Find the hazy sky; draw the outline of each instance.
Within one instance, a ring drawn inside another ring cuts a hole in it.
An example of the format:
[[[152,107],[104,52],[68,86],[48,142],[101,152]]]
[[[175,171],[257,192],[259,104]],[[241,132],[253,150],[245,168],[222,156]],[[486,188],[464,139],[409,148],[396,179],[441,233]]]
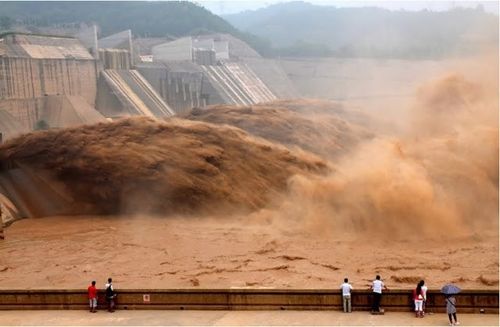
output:
[[[318,5],[323,5],[341,7],[354,7],[373,6],[380,7],[392,10],[399,10],[418,11],[424,9],[435,11],[443,11],[451,9],[454,7],[463,7],[474,8],[479,4],[483,5],[485,11],[498,14],[499,10],[499,0],[487,1],[374,1],[359,1],[355,0],[351,1],[315,0],[305,1],[311,3]],[[234,13],[240,12],[246,10],[253,10],[265,7],[270,5],[290,1],[276,0],[234,0],[230,1],[224,0],[219,1],[215,0],[199,0],[194,2],[198,3],[218,15]]]

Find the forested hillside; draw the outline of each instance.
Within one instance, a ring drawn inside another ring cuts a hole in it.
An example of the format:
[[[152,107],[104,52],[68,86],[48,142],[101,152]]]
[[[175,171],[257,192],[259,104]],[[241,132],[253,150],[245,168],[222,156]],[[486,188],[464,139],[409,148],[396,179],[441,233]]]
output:
[[[477,9],[456,9],[444,12],[418,11],[391,11],[375,7],[353,8],[340,8],[314,5],[304,2],[292,2],[273,5],[259,10],[219,17],[197,4],[185,1],[131,2],[79,2],[75,1],[57,2],[18,1],[14,2],[0,2],[0,32],[21,27],[23,31],[44,32],[53,27],[68,31],[82,23],[96,23],[100,28],[100,37],[130,28],[135,36],[162,37],[167,36],[176,37],[214,32],[231,34],[245,41],[262,55],[269,56],[314,57],[355,57],[433,59],[479,52],[490,45],[498,49],[498,16],[484,12],[479,5]]]
[[[445,12],[417,11],[391,11],[384,9],[371,7],[357,8],[342,8],[314,5],[303,2],[290,2],[271,6],[254,11],[248,11],[223,17],[237,28],[267,39],[272,43],[275,55],[294,56],[323,56],[417,58],[422,59],[443,57],[477,52],[490,45],[498,48],[498,16],[487,13],[479,6],[475,9],[466,9],[458,8]]]
[[[106,36],[130,28],[135,36],[161,37],[168,36],[175,37],[207,33],[228,33],[245,41],[255,48],[262,51],[270,47],[259,38],[247,33],[242,33],[223,19],[213,14],[201,6],[191,2],[183,1],[161,1],[155,2],[135,1],[131,2],[117,1],[96,2],[56,1],[26,1],[4,2],[0,1],[0,32],[10,30],[22,28],[22,31],[43,32],[50,28],[58,28],[62,31],[68,31],[82,23],[96,23],[100,29],[100,36]]]
[[[166,34],[177,35],[184,35],[199,30],[206,30],[217,32],[235,33],[236,29],[219,17],[200,6],[193,3],[182,1],[154,2],[89,2],[85,1],[79,2],[72,1],[60,2],[14,1],[16,2],[0,2],[0,15],[22,24],[37,26],[49,26],[83,22],[87,23],[94,22],[100,26],[103,34],[109,34],[131,28],[136,35],[162,36]]]

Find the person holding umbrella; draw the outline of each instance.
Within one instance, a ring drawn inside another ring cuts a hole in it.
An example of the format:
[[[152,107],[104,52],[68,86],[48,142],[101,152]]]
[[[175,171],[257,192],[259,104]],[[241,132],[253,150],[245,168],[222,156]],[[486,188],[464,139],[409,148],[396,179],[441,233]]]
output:
[[[446,284],[441,290],[441,292],[445,295],[446,303],[446,307],[449,320],[449,325],[451,326],[460,324],[457,319],[456,312],[457,312],[456,307],[456,299],[454,295],[458,294],[461,290],[460,288],[452,284]],[[455,323],[453,323],[453,321],[452,316],[454,319]]]

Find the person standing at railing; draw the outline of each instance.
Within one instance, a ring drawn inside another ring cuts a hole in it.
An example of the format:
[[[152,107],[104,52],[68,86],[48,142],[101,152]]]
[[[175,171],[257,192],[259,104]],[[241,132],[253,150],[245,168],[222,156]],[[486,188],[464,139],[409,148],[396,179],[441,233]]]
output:
[[[89,300],[90,312],[95,313],[97,308],[97,288],[95,287],[96,283],[96,281],[92,281],[90,286],[88,288],[88,296]]]
[[[348,278],[344,278],[344,282],[341,286],[342,294],[343,307],[343,311],[346,312],[350,313],[351,311],[351,292],[353,288],[352,288],[351,284],[348,283]]]
[[[105,293],[106,301],[108,305],[108,311],[110,312],[114,312],[115,303],[115,299],[116,295],[112,284],[112,278],[108,278],[108,282],[105,286]]]
[[[417,286],[413,291],[413,297],[415,309],[415,316],[418,318],[423,318],[423,303],[424,299],[422,289],[423,283],[422,281],[417,284]]]
[[[383,282],[381,280],[380,275],[377,275],[375,280],[372,283],[371,290],[372,288],[373,293],[372,312],[380,312],[380,305],[382,294],[382,289],[388,290],[387,289],[387,288]]]
[[[421,289],[422,291],[423,298],[422,315],[425,315],[426,306],[427,296],[427,292],[428,288],[425,284],[425,282],[426,281],[422,280],[420,282],[422,285]]]
[[[449,326],[458,325],[461,324],[458,322],[456,312],[457,314],[456,305],[456,298],[452,295],[445,295],[446,303],[446,310],[448,315],[449,321]],[[453,320],[452,317],[453,317],[455,322],[453,324]]]

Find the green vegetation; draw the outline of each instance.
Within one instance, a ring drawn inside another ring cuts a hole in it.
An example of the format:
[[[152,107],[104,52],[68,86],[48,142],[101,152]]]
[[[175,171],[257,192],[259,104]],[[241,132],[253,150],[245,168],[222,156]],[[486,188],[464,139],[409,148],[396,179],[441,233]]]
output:
[[[130,28],[135,36],[162,37],[167,36],[176,37],[212,33],[227,33],[243,40],[264,56],[327,57],[325,56],[431,59],[476,52],[488,45],[498,46],[498,17],[484,12],[480,6],[476,9],[457,9],[446,12],[421,11],[417,12],[393,11],[377,8],[340,8],[313,5],[303,2],[295,2],[273,5],[262,9],[225,16],[225,20],[213,14],[201,6],[188,1],[128,2],[88,2],[84,1],[48,2],[26,1],[0,2],[0,31],[9,30],[16,24],[35,31],[37,27],[57,27],[64,29],[77,27],[81,23],[97,23],[102,37]]]
[[[377,8],[341,8],[314,5],[303,2],[291,2],[272,6],[254,11],[248,11],[223,17],[237,28],[262,38],[266,38],[274,45],[271,54],[285,56],[318,56],[365,57],[427,59],[472,53],[482,50],[486,46],[498,47],[498,16],[486,13],[480,5],[475,9],[463,9],[459,8],[445,12],[433,12],[425,10],[416,12],[393,11]]]
[[[64,28],[77,26],[81,23],[96,23],[100,28],[100,36],[105,36],[128,29],[132,30],[133,34],[137,36],[158,37],[171,36],[176,37],[212,33],[225,33],[230,34],[245,41],[258,49],[265,51],[271,46],[259,38],[248,33],[242,33],[227,22],[199,5],[185,1],[141,2],[137,1],[131,2],[78,2],[74,1],[58,2],[17,1],[15,2],[0,2],[0,12],[3,16],[8,17],[10,24],[14,21],[18,24],[30,27],[48,27],[52,26]]]
[[[8,31],[12,26],[14,24],[14,20],[11,18],[7,16],[0,16],[0,32],[4,31]]]
[[[5,16],[0,16],[0,29],[3,30],[7,30],[12,26],[14,22],[12,18]]]
[[[186,35],[197,29],[205,29],[212,32],[233,33],[237,30],[221,18],[212,14],[202,7],[193,3],[182,1],[156,2],[85,2],[76,2],[72,1],[58,2],[16,1],[18,2],[0,2],[0,11],[3,16],[7,16],[25,25],[40,26],[49,26],[79,23],[97,23],[103,35],[107,35],[127,29],[132,29],[135,35],[162,36],[168,35],[179,36]]]
[[[37,121],[34,127],[34,130],[48,130],[50,127],[48,123],[44,120],[41,120]]]

